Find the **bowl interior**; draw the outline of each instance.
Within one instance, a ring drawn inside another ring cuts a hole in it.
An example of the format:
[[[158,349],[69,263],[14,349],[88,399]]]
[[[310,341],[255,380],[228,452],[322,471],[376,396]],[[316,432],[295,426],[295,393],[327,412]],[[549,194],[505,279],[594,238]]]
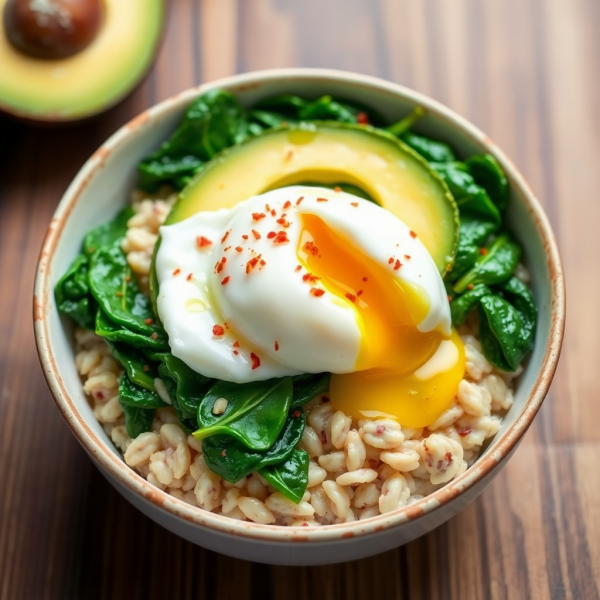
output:
[[[479,130],[438,104],[411,91],[378,80],[349,74],[313,71],[285,71],[241,76],[188,91],[149,110],[121,129],[104,144],[85,165],[66,193],[53,220],[43,250],[36,283],[36,333],[44,369],[62,412],[76,432],[82,425],[77,413],[83,417],[87,440],[82,440],[87,450],[97,457],[107,453],[119,457],[115,447],[94,417],[84,394],[74,363],[72,325],[59,316],[54,303],[53,288],[80,249],[84,232],[110,218],[127,203],[136,183],[136,165],[140,159],[157,147],[175,128],[186,107],[194,97],[212,87],[228,87],[246,107],[263,97],[280,93],[296,93],[309,97],[326,94],[359,101],[376,109],[391,122],[402,117],[418,103],[428,110],[416,130],[451,143],[460,157],[479,152],[492,152],[504,167],[510,182],[511,198],[508,213],[510,227],[524,247],[524,259],[532,274],[532,285],[539,313],[535,347],[517,387],[514,405],[504,420],[502,428],[485,451],[494,454],[496,462],[505,456],[523,434],[538,408],[550,382],[556,364],[562,333],[562,279],[559,260],[546,219],[525,183],[509,161]],[[66,395],[71,399],[73,411],[64,405]],[[467,476],[461,486],[469,485]]]

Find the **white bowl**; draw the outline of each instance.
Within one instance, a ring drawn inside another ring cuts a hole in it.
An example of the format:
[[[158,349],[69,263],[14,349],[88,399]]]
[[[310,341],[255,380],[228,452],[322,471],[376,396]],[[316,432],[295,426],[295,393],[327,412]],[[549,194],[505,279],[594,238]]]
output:
[[[58,407],[78,440],[107,479],[131,502],[153,520],[182,537],[207,548],[239,558],[275,564],[299,565],[324,564],[356,559],[382,552],[413,540],[448,520],[476,498],[506,463],[538,411],[550,385],[558,361],[563,333],[565,313],[564,283],[558,250],[547,217],[524,179],[503,153],[478,129],[442,105],[418,93],[387,81],[345,72],[307,69],[285,69],[240,75],[188,90],[142,113],[110,137],[83,166],[62,199],[49,226],[40,257],[35,285],[34,308],[35,335],[42,368]],[[212,88],[226,88],[248,106],[265,96],[287,92],[313,97],[328,94],[370,105],[392,122],[418,104],[426,108],[427,116],[418,124],[424,133],[450,141],[460,155],[490,151],[504,168],[510,183],[511,197],[507,216],[512,230],[523,245],[525,257],[532,274],[532,284],[539,313],[535,347],[517,387],[514,402],[500,429],[480,458],[465,473],[436,492],[410,506],[363,521],[313,528],[283,527],[243,522],[196,508],[159,490],[128,467],[92,413],[75,367],[72,327],[58,315],[52,292],[57,281],[79,251],[85,231],[111,218],[127,201],[136,183],[136,164],[172,133],[190,101]]]

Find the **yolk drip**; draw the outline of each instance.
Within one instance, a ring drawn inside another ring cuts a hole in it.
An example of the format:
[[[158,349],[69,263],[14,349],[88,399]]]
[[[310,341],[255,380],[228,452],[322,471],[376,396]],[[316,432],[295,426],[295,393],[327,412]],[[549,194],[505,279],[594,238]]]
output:
[[[421,427],[432,423],[451,405],[464,372],[464,351],[459,337],[454,332],[448,341],[439,331],[421,332],[416,327],[429,313],[429,297],[421,287],[395,278],[392,266],[384,267],[363,256],[352,244],[329,229],[321,219],[313,215],[303,215],[304,228],[298,251],[299,259],[310,274],[318,277],[317,283],[346,305],[350,304],[355,311],[361,335],[361,343],[354,373],[332,375],[330,390],[331,402],[336,409],[356,418],[384,416],[397,418],[405,427]]]

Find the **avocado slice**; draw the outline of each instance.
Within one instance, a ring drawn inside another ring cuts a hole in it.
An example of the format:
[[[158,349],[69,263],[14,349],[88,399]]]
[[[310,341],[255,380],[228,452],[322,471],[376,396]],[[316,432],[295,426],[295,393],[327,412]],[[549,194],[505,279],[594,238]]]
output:
[[[38,121],[60,122],[81,119],[102,111],[115,104],[134,88],[144,75],[153,61],[160,40],[165,10],[165,0],[104,0],[103,20],[96,36],[88,46],[70,57],[57,59],[39,58],[26,54],[12,45],[0,20],[0,110],[18,117]],[[0,0],[0,16],[3,12],[8,0]]]
[[[167,224],[182,221],[198,212],[228,208],[245,199],[272,189],[307,182],[326,186],[348,184],[361,190],[371,199],[394,214],[415,231],[432,256],[441,273],[445,273],[451,266],[455,255],[459,232],[458,209],[444,182],[429,166],[427,162],[397,138],[378,129],[358,125],[323,122],[275,129],[225,150],[205,166],[181,193],[167,220]]]

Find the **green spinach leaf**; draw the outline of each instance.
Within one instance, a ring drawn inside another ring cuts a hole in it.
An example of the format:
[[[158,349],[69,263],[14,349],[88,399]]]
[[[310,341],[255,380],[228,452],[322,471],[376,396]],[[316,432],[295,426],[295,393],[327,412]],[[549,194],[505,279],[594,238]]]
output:
[[[298,114],[299,120],[332,120],[347,123],[357,123],[356,113],[347,106],[336,101],[329,96],[325,95],[309,103],[301,109]]]
[[[287,497],[296,503],[300,502],[306,490],[308,479],[309,455],[303,450],[294,450],[291,455],[283,462],[266,467],[260,470],[260,473],[267,481],[271,485]]]
[[[239,384],[219,381],[212,385],[200,404],[198,411],[198,420],[200,428],[193,434],[197,439],[202,439],[218,433],[224,433],[234,436],[251,449],[260,450],[268,449],[272,445],[282,429],[292,400],[293,391],[292,378],[285,378]],[[228,402],[225,411],[219,414],[213,414],[214,402],[223,398]]]
[[[327,393],[329,389],[331,373],[320,373],[318,374],[306,374],[298,375],[293,377],[293,399],[291,405],[292,409],[299,408],[319,395]]]
[[[489,287],[483,284],[479,284],[461,295],[453,299],[450,304],[452,323],[457,327],[463,324],[468,314],[478,305],[481,298],[492,293]]]
[[[92,294],[108,318],[115,323],[139,334],[158,339],[163,333],[162,328],[155,323],[155,316],[149,299],[141,292],[128,264],[125,256],[118,244],[101,248],[95,251],[90,258],[89,283]]]
[[[211,470],[227,481],[234,483],[256,470],[286,460],[290,455],[301,438],[305,425],[304,413],[300,410],[292,410],[287,417],[284,427],[273,445],[267,450],[263,451],[251,450],[234,437],[221,434],[204,439],[202,443],[203,454],[207,464]]]
[[[163,363],[159,367],[159,374],[168,392],[171,403],[176,412],[179,422],[187,433],[190,434],[198,428],[196,413],[189,413],[180,402],[177,393],[177,386],[174,379],[169,374]]]
[[[128,206],[121,210],[114,219],[103,224],[91,230],[85,235],[83,244],[84,252],[90,255],[96,250],[105,246],[111,246],[125,237],[127,230],[127,222],[135,213],[131,206]]]
[[[301,110],[303,110],[309,102],[298,96],[290,94],[283,94],[264,98],[255,105],[255,108],[280,113],[285,116],[290,118],[297,119]]]
[[[461,293],[466,290],[469,285],[474,285],[481,283],[488,285],[503,283],[510,278],[519,261],[521,253],[521,247],[505,232],[498,236],[493,242],[490,247],[486,248],[486,253],[480,256],[471,270],[458,280],[453,289],[457,293]]]
[[[409,131],[401,135],[400,139],[410,147],[422,156],[429,162],[439,163],[453,161],[455,160],[455,154],[448,144],[415,134]]]
[[[58,282],[55,288],[55,300],[59,312],[71,318],[80,326],[86,329],[94,329],[95,302],[91,294],[88,281],[89,261],[85,254],[79,254],[74,260],[67,271]]]
[[[508,182],[505,174],[498,162],[493,155],[489,154],[473,155],[465,161],[470,173],[477,184],[486,190],[489,196],[496,206],[501,213],[506,209],[508,202]]]
[[[284,123],[294,122],[283,115],[275,112],[254,109],[249,112],[249,117],[253,120],[261,125],[261,127],[270,128],[280,127]]]
[[[134,439],[141,434],[151,430],[155,411],[154,409],[146,409],[128,404],[120,398],[120,403],[124,413],[127,432],[132,439]]]
[[[397,122],[385,128],[388,131],[395,136],[400,137],[411,129],[416,122],[425,114],[425,110],[421,106],[417,106],[412,112]]]
[[[124,343],[137,348],[152,350],[157,352],[169,350],[169,346],[166,338],[166,334],[158,324],[155,326],[156,338],[137,333],[112,322],[100,308],[96,313],[95,330],[96,334],[112,342]]]
[[[137,384],[130,380],[127,373],[123,373],[119,381],[119,396],[121,404],[125,404],[136,407],[146,409],[152,409],[166,407],[167,405],[156,392],[148,389]]]
[[[157,368],[146,356],[134,347],[119,343],[107,342],[113,355],[125,370],[129,379],[134,383],[146,389],[155,392],[155,387],[154,381],[157,376]]]

